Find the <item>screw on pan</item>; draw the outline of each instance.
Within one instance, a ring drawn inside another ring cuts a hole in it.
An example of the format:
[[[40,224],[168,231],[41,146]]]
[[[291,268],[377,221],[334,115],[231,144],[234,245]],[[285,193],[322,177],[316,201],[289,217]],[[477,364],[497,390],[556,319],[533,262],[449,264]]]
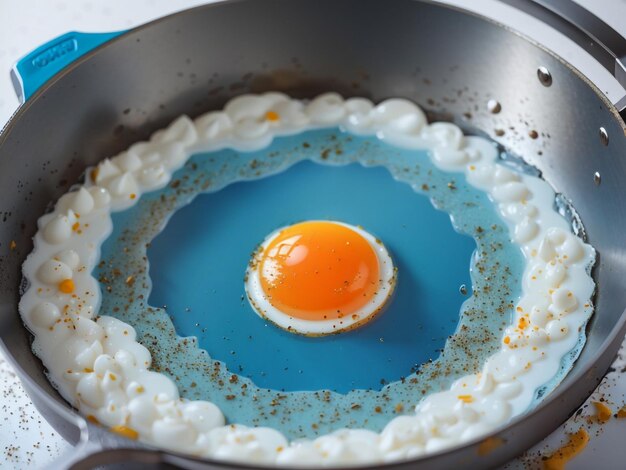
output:
[[[594,178],[594,182],[598,187],[601,183],[601,176],[599,172],[595,172],[594,175],[593,180]]]
[[[599,131],[599,135],[601,143],[605,146],[608,146],[609,141],[609,137],[608,133],[604,127],[600,127]]]
[[[539,80],[541,84],[547,87],[551,86],[552,82],[552,78],[551,74],[546,67],[542,66],[540,66],[537,70],[537,75]]]

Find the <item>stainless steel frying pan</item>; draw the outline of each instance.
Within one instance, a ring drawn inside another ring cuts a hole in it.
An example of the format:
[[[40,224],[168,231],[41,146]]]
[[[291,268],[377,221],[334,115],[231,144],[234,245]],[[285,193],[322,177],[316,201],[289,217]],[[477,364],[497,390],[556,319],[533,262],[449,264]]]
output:
[[[335,90],[347,95],[365,95],[375,100],[403,96],[438,112],[438,118],[456,118],[460,124],[477,127],[538,167],[548,182],[570,199],[583,221],[588,241],[598,249],[596,314],[589,326],[587,345],[569,376],[539,407],[492,434],[500,445],[487,454],[479,452],[480,441],[415,461],[393,465],[397,468],[470,468],[495,466],[528,448],[565,420],[600,382],[626,332],[626,190],[626,131],[623,119],[625,100],[615,105],[575,69],[528,39],[472,13],[423,1],[407,0],[236,0],[188,10],[126,32],[73,62],[39,88],[20,108],[0,136],[0,338],[33,401],[48,421],[68,440],[81,443],[84,460],[73,468],[88,468],[101,462],[132,460],[145,465],[170,463],[190,468],[225,468],[233,465],[198,460],[141,446],[83,421],[47,382],[41,363],[30,350],[30,337],[17,314],[22,262],[31,249],[38,216],[76,180],[86,166],[123,149],[183,113],[195,115],[221,107],[229,97],[249,91],[281,90],[298,97],[309,97],[321,91]],[[626,40],[569,1],[559,1],[560,15],[534,1],[508,0],[512,4],[529,11],[582,44],[625,85]],[[53,68],[74,51],[71,42],[31,62],[35,69]],[[499,114],[490,113],[485,104],[491,98],[502,105]],[[531,129],[540,135],[536,140],[529,136]]]

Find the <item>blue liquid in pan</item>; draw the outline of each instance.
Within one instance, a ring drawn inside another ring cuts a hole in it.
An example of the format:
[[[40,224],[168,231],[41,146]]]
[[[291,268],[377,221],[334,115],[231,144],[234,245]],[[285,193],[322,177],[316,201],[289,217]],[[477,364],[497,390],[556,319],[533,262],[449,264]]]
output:
[[[478,370],[485,358],[498,348],[501,329],[509,322],[512,304],[519,295],[523,261],[519,248],[509,243],[507,230],[484,193],[469,186],[462,174],[442,173],[431,164],[426,152],[397,149],[372,137],[358,137],[329,129],[276,139],[266,150],[244,153],[228,150],[193,156],[168,188],[143,196],[136,207],[114,215],[114,232],[105,244],[99,274],[112,288],[103,290],[102,310],[136,326],[140,341],[152,351],[155,369],[172,376],[185,398],[213,400],[223,411],[229,422],[277,427],[291,438],[312,436],[346,426],[380,430],[396,413],[407,412],[425,395],[448,386],[457,377]],[[306,219],[330,219],[360,225],[386,243],[398,268],[396,295],[386,311],[364,327],[334,336],[309,338],[287,333],[256,316],[245,297],[243,278],[251,253],[267,234],[280,227]],[[468,296],[458,292],[462,283],[468,287]],[[123,282],[130,274],[136,279],[133,285]]]
[[[414,365],[436,358],[446,339],[455,330],[461,305],[465,298],[459,291],[461,284],[470,285],[469,266],[475,243],[471,238],[455,232],[446,213],[434,210],[428,199],[417,195],[408,185],[396,183],[385,168],[365,168],[357,164],[334,168],[306,161],[270,178],[234,184],[218,192],[200,195],[195,201],[177,212],[161,235],[154,240],[148,253],[153,289],[149,302],[156,306],[166,305],[180,336],[198,336],[199,344],[213,358],[223,361],[229,369],[252,379],[260,387],[289,391],[330,389],[342,393],[355,389],[381,389],[381,383],[396,381],[407,376]],[[337,220],[361,226],[384,242],[392,254],[399,273],[395,297],[384,313],[362,328],[336,335],[313,338],[293,334],[271,325],[254,313],[244,293],[243,277],[252,253],[259,242],[275,229],[298,221],[317,219]]]

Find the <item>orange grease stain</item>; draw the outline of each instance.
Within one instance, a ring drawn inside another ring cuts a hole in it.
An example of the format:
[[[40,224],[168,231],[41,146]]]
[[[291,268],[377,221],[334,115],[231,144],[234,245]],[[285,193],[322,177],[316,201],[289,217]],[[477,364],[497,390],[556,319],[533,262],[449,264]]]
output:
[[[122,425],[118,425],[110,428],[111,431],[117,434],[127,438],[130,439],[135,440],[137,439],[139,435],[137,431],[127,426]]]
[[[484,456],[489,454],[504,444],[506,443],[502,438],[494,437],[489,437],[480,443],[478,447],[478,456]]]
[[[62,293],[69,294],[73,292],[75,288],[74,280],[70,279],[65,279],[59,283],[59,289]]]
[[[274,111],[267,111],[265,115],[266,120],[276,122],[274,121],[278,121],[280,118],[279,114]]]
[[[567,443],[559,449],[554,452],[550,457],[543,461],[543,466],[544,470],[564,470],[566,464],[582,451],[587,445],[589,441],[589,436],[584,428],[580,428],[576,433],[570,435]]]
[[[596,412],[596,418],[598,422],[603,423],[607,422],[611,417],[613,413],[611,409],[605,404],[601,402],[595,401],[593,402]]]

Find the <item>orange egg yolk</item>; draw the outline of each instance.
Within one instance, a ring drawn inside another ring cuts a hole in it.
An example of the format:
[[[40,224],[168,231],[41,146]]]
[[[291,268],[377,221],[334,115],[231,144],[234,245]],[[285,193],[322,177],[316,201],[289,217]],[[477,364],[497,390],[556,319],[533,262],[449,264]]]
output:
[[[282,230],[265,248],[260,257],[259,268],[261,286],[269,302],[280,311],[293,317],[309,321],[334,320],[354,313],[371,301],[379,286],[379,267],[377,254],[367,240],[357,232],[341,224],[325,221],[310,221],[293,225]]]

